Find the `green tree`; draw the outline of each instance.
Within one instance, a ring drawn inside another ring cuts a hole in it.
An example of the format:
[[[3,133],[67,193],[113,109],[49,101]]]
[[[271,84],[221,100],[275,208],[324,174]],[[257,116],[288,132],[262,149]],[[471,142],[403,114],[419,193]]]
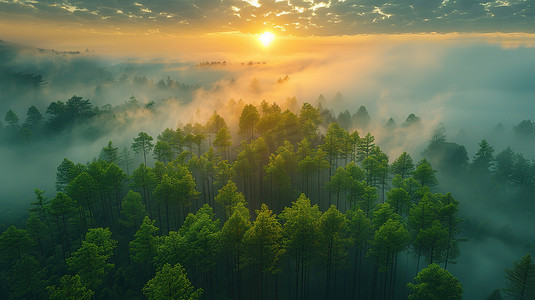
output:
[[[89,218],[90,224],[94,224],[94,202],[95,198],[94,197],[97,187],[97,183],[87,172],[83,172],[74,179],[74,180],[70,182],[66,188],[68,195],[79,204],[82,217],[84,223],[86,219],[86,209],[89,214]]]
[[[172,158],[170,160],[174,159],[176,156],[182,152],[182,148],[184,141],[184,135],[183,131],[179,128],[175,130],[168,128],[166,128],[162,133],[157,136],[157,141],[160,141],[166,143],[170,147],[172,154],[170,158]]]
[[[180,239],[180,248],[182,260],[188,269],[194,271],[193,278],[205,278],[204,285],[208,296],[212,297],[214,291],[213,287],[214,281],[209,277],[212,273],[221,249],[220,246],[220,221],[216,219],[211,207],[207,203],[199,209],[195,215],[190,213],[187,217],[182,227],[179,231]]]
[[[438,220],[434,220],[432,224],[429,227],[423,228],[420,230],[416,237],[415,243],[420,250],[424,255],[426,260],[430,264],[444,261],[445,257],[448,247],[449,238],[448,231],[444,228]]]
[[[162,269],[157,272],[154,278],[150,279],[144,287],[143,292],[148,299],[153,300],[195,300],[200,298],[203,292],[203,289],[195,289],[187,278],[187,275],[183,267],[179,264],[175,264],[172,268],[170,264],[165,264]]]
[[[117,241],[111,239],[111,231],[107,228],[95,228],[89,230],[80,248],[69,257],[66,261],[68,268],[81,276],[82,281],[86,283],[90,288],[94,288],[100,285],[108,271],[114,267],[114,263],[109,263],[108,261],[113,254],[113,251],[117,245]]]
[[[397,261],[397,254],[401,251],[405,249],[410,239],[410,235],[401,222],[396,218],[394,217],[389,219],[376,230],[374,237],[371,243],[371,248],[369,249],[368,256],[375,257],[375,262],[376,266],[375,271],[372,292],[376,293],[377,271],[386,272],[390,270],[391,278],[392,282],[395,274],[395,268]],[[384,299],[388,293],[392,292],[388,289],[387,280],[388,278],[385,274],[384,279],[384,284],[381,290],[383,291]]]
[[[328,128],[324,139],[324,143],[321,147],[324,151],[328,158],[329,164],[332,167],[334,167],[337,160],[341,154],[341,150],[344,144],[344,137],[346,137],[347,132],[336,123],[331,123]],[[329,177],[331,177],[331,168],[329,171]]]
[[[362,259],[362,253],[369,239],[372,232],[372,228],[371,223],[364,212],[360,209],[351,209],[346,211],[346,218],[347,218],[350,235],[354,245],[355,253],[355,261],[353,269],[353,279],[352,298],[355,299],[355,293],[357,286],[362,283],[357,279],[357,265],[358,267],[358,278],[361,279]]]
[[[293,257],[295,261],[295,283],[296,299],[298,295],[303,296],[309,281],[305,282],[305,275],[309,264],[317,248],[318,221],[320,221],[321,213],[317,205],[311,205],[310,200],[302,193],[299,198],[293,203],[291,207],[286,207],[279,217],[284,221],[283,231],[284,241],[284,247],[287,253]]]
[[[42,113],[33,105],[28,108],[27,113],[27,117],[23,125],[25,127],[33,130],[40,129],[43,124],[44,119]]]
[[[8,127],[14,128],[18,127],[19,119],[17,115],[10,109],[6,114],[4,119],[5,119],[6,122]]]
[[[339,167],[336,171],[335,173],[326,184],[330,191],[335,193],[336,195],[336,206],[340,208],[340,204],[339,201],[341,192],[347,190],[349,185],[349,180],[351,179],[348,173],[345,168],[341,167]]]
[[[141,165],[133,172],[131,183],[130,181],[130,186],[134,188],[139,188],[143,193],[142,195],[144,200],[144,204],[150,212],[150,195],[157,184],[157,179],[153,169],[147,167],[143,164],[139,164]]]
[[[257,299],[263,295],[263,273],[276,273],[278,269],[278,262],[284,252],[282,245],[282,226],[278,221],[276,215],[268,208],[266,204],[262,204],[261,209],[257,211],[257,216],[252,226],[244,235],[244,243],[246,250],[246,259],[248,263],[252,264],[257,268],[259,276],[256,283]]]
[[[9,299],[43,299],[45,292],[45,287],[43,278],[44,276],[44,271],[35,258],[26,254],[23,254],[20,259],[18,259],[13,267],[10,271],[8,281],[10,285]]]
[[[221,244],[223,251],[227,252],[230,257],[233,273],[233,280],[236,284],[231,289],[234,297],[239,299],[241,294],[241,266],[244,264],[243,259],[245,253],[244,234],[251,228],[252,224],[250,220],[249,210],[245,207],[245,203],[239,202],[232,208],[232,213],[223,226],[221,233]]]
[[[104,173],[102,174],[102,178],[104,189],[113,193],[117,204],[119,206],[121,202],[121,194],[122,188],[124,183],[128,177],[126,173],[115,163],[111,163],[104,169]]]
[[[319,126],[322,122],[320,114],[319,109],[314,107],[310,104],[306,102],[302,104],[299,114],[299,122],[301,126],[304,137],[308,139],[309,141],[313,141],[317,140],[318,136],[318,132]]]
[[[375,145],[375,137],[370,134],[372,133],[368,132],[368,134],[364,137],[360,138],[357,145],[357,161],[361,162],[367,157],[372,154],[372,150]]]
[[[349,237],[349,230],[346,217],[332,204],[327,211],[323,213],[319,220],[318,228],[319,258],[320,262],[326,271],[326,298],[331,299],[336,299],[336,295],[331,295],[331,280],[333,269],[342,268],[345,264],[348,255],[348,251],[351,241]],[[336,282],[334,282],[334,286],[336,286]]]
[[[65,192],[65,189],[69,183],[75,179],[80,174],[85,171],[85,167],[80,164],[75,164],[71,161],[66,158],[64,159],[57,169],[56,178],[56,190],[59,191]]]
[[[147,165],[146,158],[147,153],[151,151],[154,146],[152,142],[153,138],[151,136],[144,132],[140,132],[137,137],[133,138],[134,141],[131,146],[132,150],[137,154],[141,152],[143,155],[144,160],[144,164]]]
[[[269,163],[264,167],[266,175],[263,180],[270,182],[271,190],[271,205],[279,208],[282,201],[284,201],[284,197],[287,193],[291,186],[291,173],[288,172],[287,167],[288,163],[282,155],[272,154],[269,159]],[[273,194],[275,194],[277,198],[273,199]],[[276,191],[276,194],[273,192]]]
[[[130,228],[137,228],[139,224],[141,224],[146,216],[148,216],[148,213],[143,204],[141,200],[141,196],[139,193],[129,190],[127,194],[123,200],[121,204],[121,213],[122,217],[120,221],[125,227]]]
[[[241,192],[238,192],[236,184],[232,181],[228,181],[226,185],[218,191],[218,195],[215,197],[215,201],[221,205],[224,209],[227,221],[229,219],[232,213],[233,207],[239,203],[246,203],[245,198]]]
[[[413,171],[413,177],[419,182],[421,186],[427,186],[432,187],[438,184],[438,181],[435,175],[436,171],[437,170],[433,170],[431,165],[429,161],[428,162],[425,158],[421,160],[420,160],[417,165],[415,171]]]
[[[522,300],[527,299],[533,299],[535,296],[535,266],[529,253],[518,261],[514,261],[512,269],[505,269],[506,288],[504,289],[504,293],[509,297],[516,299]]]
[[[260,118],[257,108],[252,104],[248,104],[244,106],[239,119],[239,128],[242,135],[246,136],[250,135],[251,142],[254,138],[254,128]]]
[[[438,213],[440,206],[440,204],[434,196],[430,193],[426,193],[421,200],[410,209],[408,221],[409,228],[413,239],[413,247],[417,256],[417,271],[419,268],[420,258],[424,251],[423,236],[418,237],[421,231],[430,228],[434,221],[438,219]]]
[[[49,291],[51,300],[89,300],[94,295],[93,291],[85,286],[82,281],[79,275],[70,276],[72,275],[64,275],[60,280],[60,286],[48,286],[47,289]]]
[[[117,163],[118,161],[118,148],[113,146],[113,145],[112,141],[109,141],[107,146],[102,148],[101,151],[99,158],[106,161],[109,163]]]
[[[387,194],[387,201],[390,205],[396,214],[401,215],[406,215],[410,206],[410,195],[402,188],[392,188]]]
[[[404,179],[411,174],[414,170],[414,166],[413,161],[411,157],[407,152],[403,152],[392,164],[390,170],[393,175],[397,175],[397,174],[401,175],[401,179]]]
[[[453,260],[459,256],[460,254],[458,247],[456,235],[460,232],[459,223],[463,220],[457,216],[459,202],[450,194],[452,193],[448,193],[440,199],[442,203],[439,212],[439,216],[442,223],[448,234],[448,239],[446,245],[446,251],[444,259],[445,264],[443,269],[447,269],[448,263],[453,262]]]
[[[488,175],[493,164],[494,159],[493,155],[494,151],[494,148],[488,144],[488,143],[484,138],[479,144],[479,148],[478,152],[474,155],[473,160],[471,166],[471,170],[475,172],[479,175]]]
[[[66,249],[69,249],[69,236],[68,232],[67,227],[68,222],[71,217],[74,217],[77,211],[75,206],[75,202],[68,196],[62,192],[58,192],[54,198],[50,202],[48,209],[49,214],[54,217],[58,226],[58,232],[59,238],[62,242],[61,244],[64,257],[66,256]]]
[[[415,279],[415,283],[408,283],[407,285],[411,292],[408,298],[410,300],[432,300],[455,299],[462,299],[463,289],[462,285],[457,278],[447,271],[435,264],[431,264],[426,268],[419,272]]]
[[[143,264],[144,268],[145,274],[149,273],[149,268],[152,266],[153,260],[157,253],[157,249],[159,245],[159,238],[156,234],[158,233],[159,229],[153,225],[155,221],[151,221],[147,215],[143,220],[143,222],[134,236],[134,240],[129,243],[129,250],[131,259],[135,262]]]
[[[228,129],[227,125],[223,117],[221,117],[215,110],[214,112],[207,122],[205,126],[206,129],[208,134],[212,134],[215,135],[219,133],[221,129],[226,128]]]
[[[354,122],[357,127],[358,128],[362,129],[366,128],[369,124],[371,119],[369,115],[365,106],[360,106],[357,112],[353,115]]]
[[[175,154],[171,146],[168,142],[162,141],[157,141],[154,147],[153,153],[154,157],[156,160],[164,163],[168,163],[169,161],[173,160]]]
[[[0,253],[2,254],[0,257],[1,261],[9,264],[21,259],[23,254],[31,250],[32,241],[26,230],[22,229],[19,229],[13,225],[12,225],[3,232],[0,236]]]
[[[228,149],[232,144],[232,137],[229,129],[225,126],[220,129],[217,133],[214,140],[213,144],[217,149],[218,152],[221,153],[224,159],[228,159],[229,157]]]

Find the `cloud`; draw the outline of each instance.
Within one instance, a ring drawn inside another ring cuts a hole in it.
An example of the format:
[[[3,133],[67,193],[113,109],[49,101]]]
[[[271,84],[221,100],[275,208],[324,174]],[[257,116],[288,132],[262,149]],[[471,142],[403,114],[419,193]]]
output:
[[[45,20],[57,22],[70,22],[85,25],[107,24],[111,26],[150,26],[169,32],[204,32],[237,31],[246,33],[257,32],[265,28],[282,31],[294,35],[330,35],[376,33],[422,32],[535,32],[535,5],[532,1],[514,0],[507,1],[499,0],[492,1],[480,0],[405,0],[390,2],[382,0],[347,1],[331,0],[293,0],[278,1],[270,0],[248,1],[232,0],[228,1],[214,0],[193,1],[189,0],[135,1],[93,1],[89,0],[67,1],[46,0],[37,1],[1,0],[0,5],[0,14],[5,18],[14,21],[22,17],[37,20]]]

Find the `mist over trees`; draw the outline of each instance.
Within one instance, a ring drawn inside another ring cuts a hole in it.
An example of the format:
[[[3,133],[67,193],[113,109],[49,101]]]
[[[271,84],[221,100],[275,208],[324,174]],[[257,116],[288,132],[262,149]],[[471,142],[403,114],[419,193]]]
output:
[[[241,99],[216,102],[205,111],[178,113],[192,97],[208,97],[230,86],[241,94],[236,80],[220,81],[209,88],[181,82],[169,76],[152,75],[137,64],[116,65],[128,74],[118,78],[80,53],[42,52],[47,58],[53,55],[65,76],[48,73],[46,68],[31,70],[7,63],[21,52],[4,48],[0,60],[0,87],[6,100],[0,115],[0,146],[21,155],[7,163],[10,174],[37,160],[55,164],[56,174],[45,168],[32,169],[35,176],[56,179],[46,191],[35,189],[33,200],[14,198],[27,211],[22,213],[7,206],[0,217],[0,298],[13,299],[117,298],[266,299],[369,299],[428,299],[432,297],[499,299],[506,297],[530,299],[533,290],[532,273],[533,236],[531,230],[533,196],[535,189],[535,163],[529,148],[534,142],[534,123],[527,119],[489,129],[489,135],[477,138],[468,131],[451,132],[451,123],[430,122],[430,116],[412,112],[402,117],[384,115],[367,105],[340,106],[348,97],[338,93],[331,99],[320,95],[314,103],[288,96],[287,101],[249,103]],[[53,93],[60,82],[86,96]],[[31,176],[11,176],[31,194],[35,187],[27,183]],[[255,100],[266,82],[254,79],[247,87],[255,90]],[[75,159],[62,153],[75,145],[85,149]],[[60,160],[46,155],[32,161],[33,154],[60,154]],[[117,87],[129,90],[117,97],[110,92]],[[279,85],[290,83],[294,76],[286,76]],[[90,91],[76,83],[85,81]],[[102,102],[107,96],[115,102]],[[8,188],[15,185],[6,178]],[[17,101],[29,97],[35,101]]]
[[[479,149],[471,160],[464,146],[448,141],[443,124],[433,131],[421,160],[414,160],[408,151],[390,159],[379,145],[381,141],[368,132],[371,117],[362,105],[350,120],[345,113],[336,118],[325,108],[305,103],[296,112],[281,109],[277,103],[243,106],[237,127],[229,128],[224,117],[216,112],[204,123],[190,123],[166,129],[155,137],[141,130],[122,151],[110,140],[86,163],[73,162],[66,157],[56,169],[56,195],[47,198],[42,190],[35,190],[35,200],[28,209],[29,214],[22,226],[5,226],[0,234],[2,298],[60,298],[70,294],[82,299],[106,298],[263,299],[281,298],[296,299],[346,299],[363,298],[386,299],[461,299],[464,285],[450,271],[463,254],[461,244],[492,234],[459,216],[464,200],[447,191],[442,191],[441,179],[473,182],[475,191],[484,195],[489,184],[501,186],[527,196],[533,193],[535,164],[509,147],[497,154],[485,139],[478,143]],[[43,136],[59,134],[72,127],[101,126],[91,120],[113,120],[116,115],[102,111],[81,97],[73,96],[70,100],[51,102],[45,117],[32,105],[23,124],[11,109],[6,113],[2,139],[15,144],[37,143],[39,139],[22,139],[23,132],[38,133]],[[532,289],[533,266],[529,254],[501,274],[506,281],[502,291],[482,291],[486,295],[508,295],[528,299]],[[153,105],[139,107],[133,96],[126,105],[130,109],[153,110]],[[419,118],[412,113],[405,122],[403,128],[418,126]],[[106,135],[105,125],[98,134]]]

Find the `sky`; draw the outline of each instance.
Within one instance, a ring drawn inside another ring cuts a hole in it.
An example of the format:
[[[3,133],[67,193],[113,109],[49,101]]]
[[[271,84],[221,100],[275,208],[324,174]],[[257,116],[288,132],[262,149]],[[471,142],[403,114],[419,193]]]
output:
[[[214,45],[233,44],[237,49],[242,35],[254,35],[268,30],[279,36],[293,37],[330,36],[348,36],[373,34],[470,33],[535,33],[535,2],[531,0],[401,0],[395,1],[373,0],[274,0],[157,0],[88,0],[68,1],[46,0],[0,0],[0,38],[38,46],[54,45],[58,48],[88,45],[94,48],[101,47],[109,51],[118,47],[117,43],[136,48],[153,48],[170,47],[176,50],[183,50],[194,44],[196,51],[209,48]],[[125,48],[116,50],[125,52]]]

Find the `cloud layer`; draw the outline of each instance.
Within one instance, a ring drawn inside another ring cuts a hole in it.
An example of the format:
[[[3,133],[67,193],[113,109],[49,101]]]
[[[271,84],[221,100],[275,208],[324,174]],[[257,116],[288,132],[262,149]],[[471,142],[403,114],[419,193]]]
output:
[[[407,0],[394,1],[374,0],[180,0],[161,0],[157,1],[145,0],[134,1],[118,0],[109,1],[97,0],[0,0],[0,13],[3,18],[37,20],[109,26],[109,30],[120,30],[127,26],[141,27],[148,31],[181,32],[221,32],[238,31],[244,33],[254,33],[264,29],[278,30],[293,35],[348,35],[366,33],[449,32],[535,32],[535,2],[527,0]]]

